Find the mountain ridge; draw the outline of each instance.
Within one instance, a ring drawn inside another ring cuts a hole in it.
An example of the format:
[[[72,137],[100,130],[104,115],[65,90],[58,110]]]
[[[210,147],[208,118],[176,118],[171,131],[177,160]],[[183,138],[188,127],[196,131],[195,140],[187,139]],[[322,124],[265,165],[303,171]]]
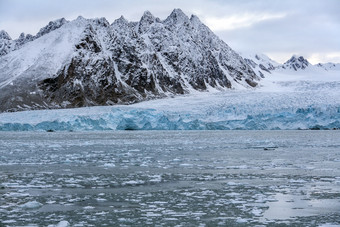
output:
[[[239,53],[245,60],[253,69],[256,74],[260,77],[263,78],[276,72],[292,74],[305,71],[318,72],[322,73],[328,71],[328,72],[340,70],[340,63],[324,63],[312,64],[304,57],[300,55],[293,54],[287,61],[281,64],[273,60],[264,54],[254,53]]]
[[[154,16],[149,11],[145,11],[140,20],[136,22],[127,21],[123,16],[110,23],[104,18],[86,19],[81,16],[71,21],[61,18],[50,22],[40,30],[35,36],[22,34],[16,40],[12,40],[6,31],[0,31],[0,112],[39,109],[53,109],[105,105],[130,104],[147,100],[213,90],[241,89],[257,87],[261,77],[265,78],[274,72],[295,72],[303,70],[336,70],[340,67],[335,63],[312,65],[303,56],[294,56],[283,64],[279,64],[263,54],[238,54],[219,38],[195,15],[188,16],[179,9],[174,9],[168,17],[162,20]]]
[[[188,17],[180,9],[176,9],[164,20],[154,17],[150,12],[146,11],[138,22],[128,22],[123,16],[110,24],[105,18],[87,19],[80,17],[72,21],[67,21],[63,18],[51,22],[40,30],[31,40],[1,56],[0,69],[0,101],[1,111],[14,111],[32,109],[59,108],[67,108],[87,106],[122,104],[128,104],[156,98],[160,98],[180,94],[186,94],[196,91],[207,91],[211,87],[219,90],[223,90],[237,87],[254,87],[258,84],[259,78],[245,60],[220,39],[195,16]]]

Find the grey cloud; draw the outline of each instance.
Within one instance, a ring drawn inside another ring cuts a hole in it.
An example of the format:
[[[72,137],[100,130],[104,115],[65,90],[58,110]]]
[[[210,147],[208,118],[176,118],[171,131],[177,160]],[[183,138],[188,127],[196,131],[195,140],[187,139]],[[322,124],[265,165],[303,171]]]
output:
[[[340,1],[295,1],[292,5],[282,5],[282,11],[287,13],[286,17],[278,19],[274,19],[266,21],[262,21],[251,26],[232,30],[220,31],[216,33],[228,43],[231,47],[241,51],[251,51],[258,52],[273,53],[277,56],[281,55],[280,59],[282,62],[283,56],[287,57],[294,53],[303,55],[307,57],[317,53],[325,56],[319,61],[327,61],[327,54],[337,52],[340,54],[340,15],[337,11],[340,7]],[[279,10],[274,7],[270,10]],[[340,56],[336,59],[340,60]],[[303,2],[306,4],[301,4]]]
[[[247,27],[215,32],[235,50],[250,50],[258,52],[290,54],[297,53],[308,55],[315,53],[340,52],[340,16],[339,12],[340,6],[340,0],[255,0],[185,0],[127,0],[123,1],[109,0],[29,0],[0,0],[0,29],[8,31],[12,38],[16,38],[22,32],[35,34],[39,29],[50,21],[63,17],[69,20],[75,19],[79,15],[89,18],[98,17],[105,17],[111,22],[123,15],[129,20],[136,21],[140,18],[145,10],[149,10],[156,16],[163,19],[169,15],[173,8],[180,8],[187,14],[195,14],[200,17],[203,22],[208,18],[225,18],[231,16],[238,16],[250,13],[257,15],[270,14],[286,14],[285,18],[276,18],[259,22]]]
[[[253,46],[264,51],[274,51],[291,49],[289,50],[294,52],[294,49],[302,51],[307,51],[311,49],[319,51],[328,51],[335,50],[340,51],[340,30],[330,29],[325,26],[313,24],[307,21],[300,23],[293,16],[289,18],[270,20],[272,21],[263,21],[251,27],[242,28],[238,29],[219,32],[217,33],[228,43],[232,43],[240,48],[243,46],[249,47]]]

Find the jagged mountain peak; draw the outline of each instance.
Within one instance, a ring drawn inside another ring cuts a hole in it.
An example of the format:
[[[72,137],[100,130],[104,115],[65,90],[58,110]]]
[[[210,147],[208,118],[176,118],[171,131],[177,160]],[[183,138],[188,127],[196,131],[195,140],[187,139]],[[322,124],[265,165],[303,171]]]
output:
[[[102,26],[106,27],[110,26],[110,24],[105,17],[100,17],[102,18],[98,18],[92,19],[92,22],[100,26]]]
[[[50,21],[45,27],[41,28],[39,32],[37,33],[36,38],[38,38],[50,32],[59,28],[65,24],[69,22],[64,18],[62,18],[52,21]]]
[[[149,30],[151,24],[155,23],[156,21],[156,17],[153,16],[150,11],[145,11],[140,20],[138,24],[138,31],[139,33],[143,33],[147,31],[148,30]]]
[[[0,39],[8,40],[12,40],[8,33],[6,31],[2,30],[0,32]]]
[[[0,57],[9,53],[20,48],[26,43],[30,41],[34,40],[34,38],[32,35],[28,34],[25,36],[24,32],[23,34],[22,32],[18,38],[19,39],[12,40],[8,33],[4,31],[0,31]]]
[[[128,24],[129,23],[127,19],[122,15],[122,16],[115,20],[112,24]]]
[[[171,12],[170,17],[187,17],[187,16],[180,8],[176,8]]]
[[[182,24],[186,22],[189,22],[189,19],[187,15],[180,9],[174,9],[169,16],[165,19],[165,23],[168,24],[176,25],[177,24]]]
[[[74,20],[79,21],[83,21],[87,19],[80,15]]]
[[[80,27],[88,27],[86,28],[92,27],[91,29],[104,27],[105,28],[111,27],[110,26],[110,24],[105,17],[97,18],[91,18],[89,19],[84,17],[80,15],[75,19],[71,21],[69,21],[65,24],[60,27],[61,30],[64,27],[70,26],[82,28]]]
[[[144,10],[143,16],[142,14],[141,20],[153,20],[156,18],[154,16],[150,11],[146,10],[145,12]]]
[[[149,25],[155,22],[160,22],[160,20],[153,15],[150,11],[145,11],[142,16],[139,22],[141,24],[147,24]]]
[[[19,36],[18,40],[23,40],[25,37],[25,33],[23,31]]]
[[[18,39],[15,40],[15,49],[19,49],[20,47],[26,43],[34,40],[34,36],[33,36],[29,34],[25,35],[25,33],[21,33]]]
[[[292,56],[287,62],[293,62],[298,61],[300,62],[307,61],[308,63],[307,59],[306,59],[302,56],[300,56],[295,54],[293,55]]]
[[[310,64],[307,59],[306,60],[303,56],[293,55],[289,60],[284,63],[282,67],[285,69],[287,68],[290,69],[294,69],[296,71],[301,69],[303,70],[307,68]]]
[[[121,16],[121,17],[115,20],[114,21],[111,25],[111,29],[112,27],[116,32],[121,33],[125,33],[129,32],[130,28],[129,30],[129,21],[123,16]]]
[[[175,9],[166,20],[161,21],[146,11],[139,22],[128,22],[123,16],[109,25],[105,18],[87,19],[80,17],[70,22],[63,20],[58,20],[41,29],[41,38],[37,38],[19,50],[1,57],[0,66],[0,91],[3,95],[0,99],[0,111],[31,109],[75,107],[99,105],[127,104],[150,99],[164,97],[176,94],[185,94],[194,91],[206,91],[212,89],[222,90],[232,88],[248,88],[256,86],[259,78],[245,61],[225,43],[221,40],[195,16],[191,16],[191,21],[181,10]],[[17,94],[13,97],[14,89]]]

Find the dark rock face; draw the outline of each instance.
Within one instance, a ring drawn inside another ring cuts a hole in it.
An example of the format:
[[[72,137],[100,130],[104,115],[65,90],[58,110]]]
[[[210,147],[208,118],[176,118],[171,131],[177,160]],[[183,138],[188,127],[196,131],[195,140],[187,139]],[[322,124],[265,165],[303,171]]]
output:
[[[134,94],[117,81],[113,67],[109,67],[114,63],[109,59],[104,59],[95,63],[92,71],[86,70],[86,65],[84,65],[79,58],[74,58],[70,64],[58,73],[58,76],[54,78],[48,78],[42,81],[39,85],[44,92],[44,96],[49,102],[53,102],[60,105],[67,100],[64,107],[78,107],[96,105],[107,105],[115,103],[128,103],[134,100]]]
[[[46,72],[37,70],[46,66],[37,66],[34,70],[28,69],[24,72],[25,78],[33,78],[28,86],[25,82],[12,85],[19,91],[26,94],[22,102],[16,101],[14,106],[8,101],[0,111],[47,108],[66,108],[99,105],[128,104],[145,100],[164,97],[175,94],[184,94],[194,90],[204,91],[211,87],[222,90],[232,87],[235,82],[247,87],[255,87],[259,78],[245,60],[236,53],[226,44],[215,35],[194,15],[189,19],[181,10],[177,9],[164,21],[154,17],[150,12],[145,12],[139,22],[129,22],[122,17],[110,25],[105,18],[88,20],[80,17],[76,20],[71,22],[61,19],[50,23],[39,31],[35,37],[20,35],[20,43],[33,42],[39,42],[39,38],[56,30],[64,29],[65,33],[74,27],[78,29],[83,26],[81,34],[74,43],[72,50],[65,50],[69,55],[64,58],[62,66],[57,69],[48,68]],[[18,82],[26,80],[16,74]],[[0,79],[0,91],[5,88]],[[2,58],[10,59],[10,53]],[[56,42],[61,39],[66,37],[56,37]],[[47,58],[48,62],[49,55],[45,54]]]

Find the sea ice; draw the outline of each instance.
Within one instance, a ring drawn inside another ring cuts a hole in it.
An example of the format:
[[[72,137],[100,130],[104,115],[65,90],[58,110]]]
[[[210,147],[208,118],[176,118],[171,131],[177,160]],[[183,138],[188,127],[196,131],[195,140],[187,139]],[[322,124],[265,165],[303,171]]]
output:
[[[28,209],[34,209],[38,208],[42,206],[42,204],[36,201],[30,201],[20,206],[21,208]]]
[[[48,227],[69,227],[70,225],[71,224],[67,221],[60,221],[58,224],[54,225],[48,225]]]

